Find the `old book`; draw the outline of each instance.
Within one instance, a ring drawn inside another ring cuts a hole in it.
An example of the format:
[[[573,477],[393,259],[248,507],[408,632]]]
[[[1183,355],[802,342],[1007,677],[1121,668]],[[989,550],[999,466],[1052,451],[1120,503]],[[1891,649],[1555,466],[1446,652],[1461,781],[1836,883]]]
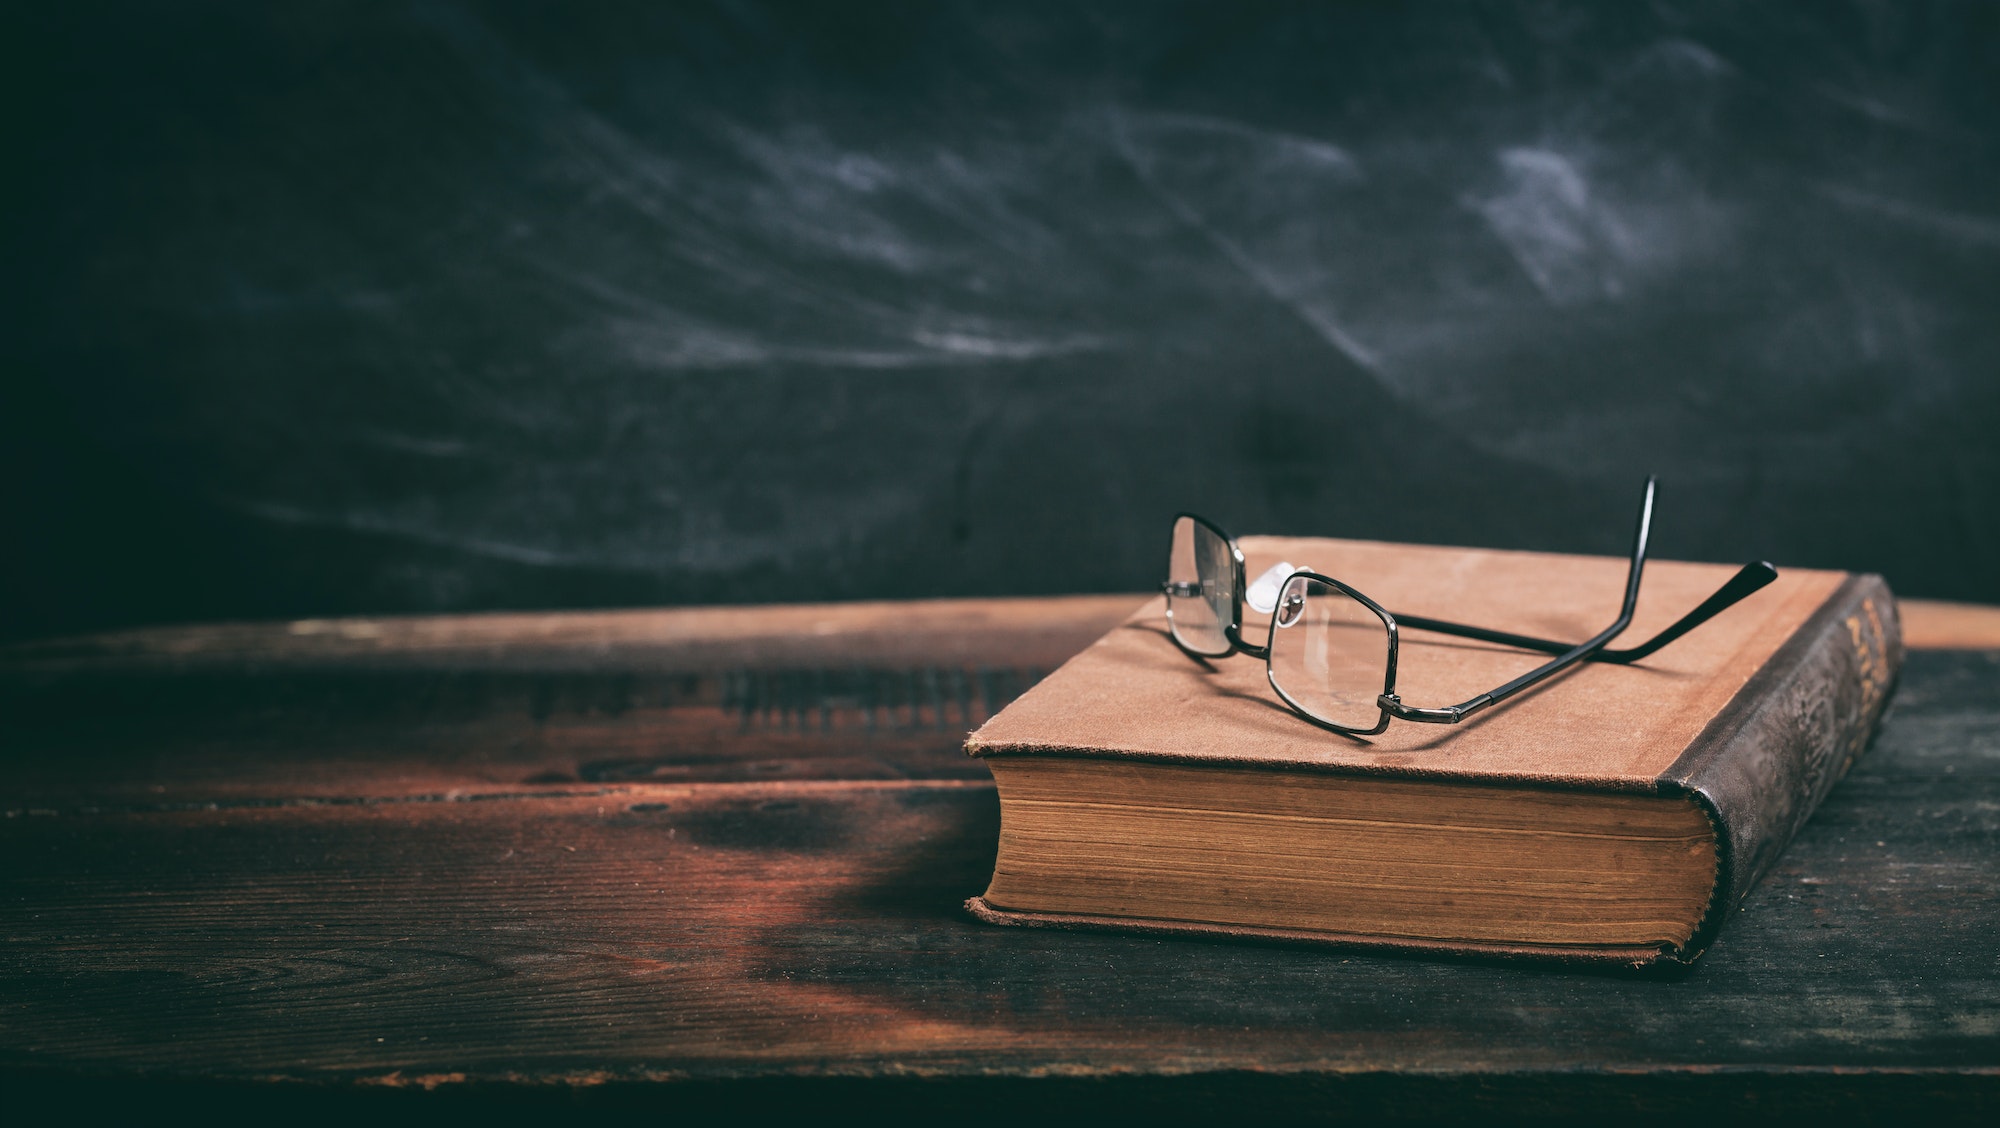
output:
[[[1894,600],[1880,577],[1785,568],[1771,585],[1636,665],[1588,664],[1454,727],[1395,722],[1381,735],[1357,739],[1322,730],[1293,715],[1269,688],[1262,662],[1243,655],[1206,662],[1187,657],[1168,638],[1162,599],[1147,604],[973,733],[966,748],[991,767],[1003,811],[995,875],[968,910],[992,923],[1304,940],[1416,951],[1467,952],[1639,965],[1696,960],[1734,907],[1866,746],[1896,679],[1903,654]],[[1242,538],[1250,577],[1284,559],[1343,580],[1397,614],[1460,621],[1518,634],[1583,640],[1617,617],[1627,562],[1619,559],[1316,539]],[[1398,691],[1413,706],[1461,701],[1539,664],[1546,656],[1404,628]],[[1726,565],[1649,562],[1628,639],[1644,639],[1699,602],[1735,571]]]

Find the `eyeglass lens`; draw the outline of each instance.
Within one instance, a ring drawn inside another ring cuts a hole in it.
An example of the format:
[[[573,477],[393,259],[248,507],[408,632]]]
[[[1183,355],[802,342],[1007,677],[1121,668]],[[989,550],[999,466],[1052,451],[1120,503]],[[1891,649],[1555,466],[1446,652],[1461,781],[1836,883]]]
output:
[[[1269,668],[1272,685],[1293,705],[1314,718],[1339,727],[1362,730],[1374,728],[1382,716],[1378,699],[1386,683],[1389,639],[1387,626],[1376,613],[1336,586],[1297,575],[1286,583],[1272,616]]]
[[[1233,622],[1235,598],[1233,556],[1228,542],[1209,527],[1189,517],[1180,517],[1174,524],[1169,566],[1167,603],[1171,629],[1181,645],[1198,654],[1221,655],[1232,649],[1225,630]]]

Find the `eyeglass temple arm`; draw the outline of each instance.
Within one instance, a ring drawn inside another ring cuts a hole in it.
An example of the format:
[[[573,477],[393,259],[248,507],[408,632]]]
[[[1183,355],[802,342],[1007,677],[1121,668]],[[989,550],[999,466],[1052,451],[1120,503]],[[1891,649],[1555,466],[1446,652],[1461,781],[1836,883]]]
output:
[[[1745,563],[1734,576],[1698,606],[1645,642],[1631,648],[1602,650],[1588,656],[1588,661],[1627,664],[1641,660],[1681,637],[1735,603],[1772,582],[1778,571],[1766,561]],[[1431,618],[1392,613],[1398,627],[1423,630],[1552,654],[1561,654],[1573,648],[1575,643],[1544,639]]]
[[[1550,661],[1494,689],[1462,703],[1440,708],[1418,708],[1404,705],[1395,694],[1382,694],[1378,702],[1392,715],[1401,719],[1433,723],[1455,723],[1602,651],[1606,644],[1629,626],[1636,604],[1643,569],[1657,480],[1649,476],[1635,531],[1634,543],[1620,615],[1614,623],[1585,642],[1571,646]],[[1764,564],[1767,575],[1759,577],[1756,565],[1746,567],[1692,613],[1634,651],[1642,658],[1766,583],[1776,574]]]
[[[1431,723],[1455,723],[1512,695],[1522,689],[1573,665],[1598,650],[1628,626],[1634,611],[1641,578],[1657,481],[1649,476],[1638,519],[1624,597],[1619,616],[1613,624],[1583,643],[1572,645],[1550,661],[1486,693],[1456,705],[1434,708],[1405,706],[1396,694],[1386,693],[1377,698],[1381,707],[1399,719]]]

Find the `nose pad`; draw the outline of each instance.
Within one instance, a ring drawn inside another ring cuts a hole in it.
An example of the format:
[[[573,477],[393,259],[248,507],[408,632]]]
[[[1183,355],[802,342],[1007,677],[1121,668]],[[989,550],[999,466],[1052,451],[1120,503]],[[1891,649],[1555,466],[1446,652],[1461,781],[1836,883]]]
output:
[[[1280,628],[1288,628],[1294,625],[1302,618],[1307,599],[1306,590],[1307,580],[1302,577],[1295,577],[1286,586],[1276,606],[1275,624]]]
[[[1311,569],[1296,568],[1289,563],[1281,561],[1263,573],[1249,585],[1245,593],[1245,603],[1258,613],[1269,614],[1277,606],[1280,587],[1289,576],[1298,571]]]

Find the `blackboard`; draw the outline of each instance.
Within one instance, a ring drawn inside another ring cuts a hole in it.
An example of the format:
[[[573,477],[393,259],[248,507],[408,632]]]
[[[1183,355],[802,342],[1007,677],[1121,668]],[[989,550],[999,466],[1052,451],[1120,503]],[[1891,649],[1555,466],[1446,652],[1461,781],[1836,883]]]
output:
[[[43,4],[10,35],[4,377],[0,421],[8,543],[0,632],[15,637],[151,621],[459,609],[1135,590],[1157,582],[1169,516],[1193,508],[1240,532],[1290,532],[1578,551],[1619,551],[1645,474],[1660,474],[1659,554],[1882,571],[1902,594],[2000,601],[2000,9],[1980,4],[1169,5],[1165,4]]]

